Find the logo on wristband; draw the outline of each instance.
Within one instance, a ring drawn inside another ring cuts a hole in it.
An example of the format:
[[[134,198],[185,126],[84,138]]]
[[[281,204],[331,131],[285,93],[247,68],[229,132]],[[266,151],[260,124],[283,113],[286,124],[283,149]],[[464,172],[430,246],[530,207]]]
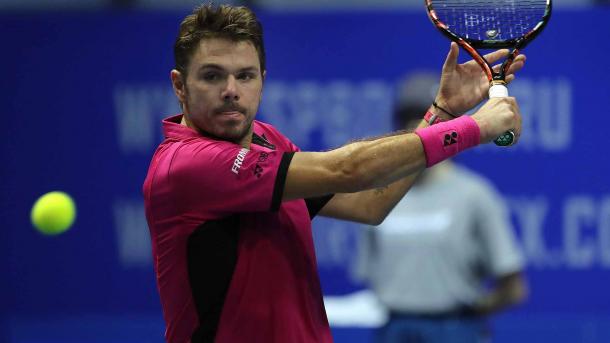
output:
[[[457,143],[458,133],[455,131],[453,131],[453,132],[445,134],[444,139],[444,147],[446,147],[454,144]]]

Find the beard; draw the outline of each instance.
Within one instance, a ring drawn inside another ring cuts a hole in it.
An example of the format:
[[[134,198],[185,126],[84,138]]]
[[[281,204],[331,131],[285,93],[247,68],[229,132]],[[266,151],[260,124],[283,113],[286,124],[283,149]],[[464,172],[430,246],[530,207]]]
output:
[[[197,130],[200,134],[217,139],[229,141],[239,144],[245,137],[251,133],[252,124],[254,119],[254,115],[250,115],[247,109],[234,103],[227,103],[204,115],[195,115],[191,112],[184,111],[184,114],[191,127]],[[239,117],[234,118],[224,117],[227,112],[239,112]],[[183,109],[192,109],[187,102]]]
[[[215,119],[221,118],[222,125],[219,121],[215,121],[216,125],[218,125],[216,134],[220,136],[220,138],[235,142],[240,142],[244,137],[250,133],[252,124],[254,117],[253,115],[249,115],[249,111],[245,108],[234,102],[225,102],[224,104],[213,111]],[[223,113],[229,113],[232,112],[238,112],[244,117],[243,120],[222,118]]]
[[[235,101],[226,101],[219,106],[212,109],[198,108],[197,103],[192,101],[190,90],[185,86],[186,101],[183,105],[183,109],[185,116],[195,129],[203,135],[208,136],[222,140],[230,141],[238,144],[244,140],[244,138],[252,132],[252,124],[259,104],[251,111]],[[223,114],[232,112],[239,113],[239,116],[235,116]],[[190,112],[195,109],[195,112]]]
[[[236,143],[241,142],[247,135],[251,133],[251,129],[253,120],[253,116],[245,116],[244,120],[233,123],[230,121],[227,126],[226,124],[216,130],[216,137]]]

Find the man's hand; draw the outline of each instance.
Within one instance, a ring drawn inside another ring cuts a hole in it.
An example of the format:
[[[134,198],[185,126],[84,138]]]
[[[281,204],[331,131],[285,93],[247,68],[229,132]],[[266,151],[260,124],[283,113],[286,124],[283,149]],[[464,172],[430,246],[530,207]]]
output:
[[[521,131],[521,117],[519,107],[514,97],[505,97],[503,98],[493,98],[488,100],[472,117],[477,123],[480,129],[480,143],[487,143],[496,138],[508,130],[512,130],[515,135],[515,145],[518,141]]]
[[[487,98],[490,85],[486,75],[476,61],[472,60],[462,64],[457,63],[459,52],[459,48],[457,44],[452,42],[445,62],[443,66],[439,90],[436,99],[437,104],[453,114],[460,115],[471,109]],[[524,65],[526,57],[523,55],[518,55],[513,62],[508,71],[506,77],[506,83],[510,82],[515,78],[514,73],[521,69]],[[491,64],[507,56],[509,52],[507,49],[501,49],[485,55],[484,58]],[[498,70],[501,65],[496,65],[493,70]]]

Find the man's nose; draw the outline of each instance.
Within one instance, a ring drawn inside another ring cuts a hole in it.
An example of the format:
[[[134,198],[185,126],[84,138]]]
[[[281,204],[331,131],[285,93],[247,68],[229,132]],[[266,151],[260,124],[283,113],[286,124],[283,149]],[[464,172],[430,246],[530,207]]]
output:
[[[222,97],[224,101],[237,101],[239,100],[239,96],[237,88],[237,82],[236,78],[232,75],[228,76],[227,81],[225,89],[223,90]]]

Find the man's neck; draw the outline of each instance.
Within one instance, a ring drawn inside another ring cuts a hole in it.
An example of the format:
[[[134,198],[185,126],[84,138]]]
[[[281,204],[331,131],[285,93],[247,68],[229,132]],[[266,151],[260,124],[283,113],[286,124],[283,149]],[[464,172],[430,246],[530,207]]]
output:
[[[189,125],[189,121],[187,120],[186,115],[183,114],[181,118],[181,120],[180,124],[186,126],[190,128],[193,128],[191,127],[193,126]]]
[[[242,146],[243,148],[250,149],[251,144],[252,140],[253,132],[253,125],[254,127],[253,123],[250,127],[250,129],[248,132],[241,140],[238,144]]]

